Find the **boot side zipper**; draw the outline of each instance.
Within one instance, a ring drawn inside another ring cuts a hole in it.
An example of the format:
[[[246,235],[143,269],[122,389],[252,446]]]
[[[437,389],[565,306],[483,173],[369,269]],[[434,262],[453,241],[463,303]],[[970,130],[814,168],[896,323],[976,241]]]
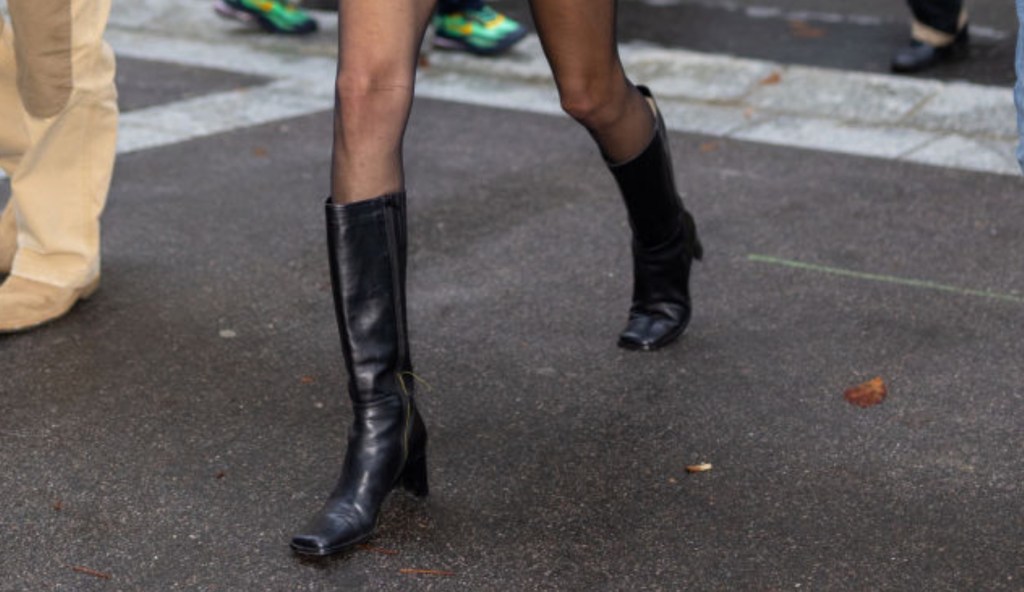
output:
[[[408,460],[409,452],[409,441],[411,437],[412,411],[411,397],[405,385],[404,378],[404,366],[407,354],[402,302],[400,294],[401,287],[401,271],[398,250],[400,246],[397,234],[395,215],[396,205],[389,200],[385,205],[384,220],[386,233],[389,246],[388,252],[391,270],[393,286],[392,292],[398,342],[397,364],[398,368],[396,375],[405,409],[405,419],[403,428],[402,449],[402,456],[399,473],[396,479],[400,477]]]

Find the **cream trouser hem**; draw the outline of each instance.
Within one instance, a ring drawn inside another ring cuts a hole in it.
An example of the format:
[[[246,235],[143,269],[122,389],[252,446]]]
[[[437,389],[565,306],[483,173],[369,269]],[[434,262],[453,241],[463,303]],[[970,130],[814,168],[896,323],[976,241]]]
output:
[[[102,39],[112,0],[7,0],[12,22],[6,23],[0,16],[0,165],[11,179],[11,197],[7,206],[15,208],[18,246],[11,274],[58,286],[74,288],[85,286],[98,276],[100,267],[100,218],[108,193],[115,157],[118,110],[114,80],[115,64],[113,53]]]
[[[911,34],[912,39],[925,43],[934,47],[940,47],[948,45],[954,42],[956,35],[947,33],[934,28],[913,18]],[[968,21],[968,15],[965,8],[959,14],[957,29],[961,31]]]

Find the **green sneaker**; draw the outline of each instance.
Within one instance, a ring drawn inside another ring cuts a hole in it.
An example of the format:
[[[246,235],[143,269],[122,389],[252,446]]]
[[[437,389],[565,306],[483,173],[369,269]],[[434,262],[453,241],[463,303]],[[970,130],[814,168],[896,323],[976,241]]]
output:
[[[291,2],[284,2],[277,0],[217,0],[214,5],[215,12],[220,16],[246,23],[255,23],[267,32],[296,35],[301,35],[315,32],[318,28],[317,21],[298,8]]]
[[[479,55],[495,55],[506,51],[525,37],[527,33],[526,27],[485,5],[481,8],[446,14],[437,14],[434,18],[435,32],[434,45],[440,48],[460,50]]]

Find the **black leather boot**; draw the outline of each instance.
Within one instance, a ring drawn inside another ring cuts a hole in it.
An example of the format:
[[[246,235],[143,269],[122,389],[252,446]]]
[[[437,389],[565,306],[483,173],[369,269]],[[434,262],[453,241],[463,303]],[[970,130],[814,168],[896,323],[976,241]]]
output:
[[[655,350],[672,342],[684,331],[691,317],[691,301],[689,291],[689,278],[692,261],[703,257],[703,248],[698,239],[694,219],[685,209],[676,187],[664,121],[654,102],[651,92],[646,87],[638,86],[639,90],[651,104],[656,114],[656,129],[652,140],[642,153],[625,163],[609,165],[623,196],[628,212],[633,235],[632,247],[634,271],[633,301],[628,322],[618,341],[620,347],[637,350]]]
[[[912,73],[922,71],[942,63],[965,58],[969,52],[969,34],[968,29],[966,25],[955,37],[953,42],[944,46],[935,46],[916,40],[911,40],[908,45],[900,49],[894,54],[891,64],[891,71],[898,73]]]
[[[427,496],[426,429],[415,405],[406,326],[405,299],[406,238],[404,194],[393,194],[347,205],[326,204],[327,224],[333,294],[354,417],[341,476],[325,505],[290,543],[296,553],[321,556],[332,554],[368,539],[374,530],[381,505],[390,491],[400,484],[418,496]]]

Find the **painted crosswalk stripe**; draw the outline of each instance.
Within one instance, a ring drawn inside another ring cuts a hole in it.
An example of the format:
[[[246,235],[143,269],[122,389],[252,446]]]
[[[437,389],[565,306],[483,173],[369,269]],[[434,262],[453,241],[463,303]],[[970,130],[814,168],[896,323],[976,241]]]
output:
[[[672,130],[761,143],[1006,175],[1020,175],[1014,156],[1016,135],[1011,89],[963,83],[951,83],[790,65],[627,43],[620,50],[629,75],[656,88],[667,125]],[[330,56],[287,53],[225,40],[219,42],[114,28],[107,35],[119,56],[256,75],[272,80],[267,84],[160,105],[123,114],[118,149],[122,153],[154,148],[331,109],[333,100],[334,59]],[[417,80],[417,96],[447,101],[560,116],[558,98],[537,38],[532,36],[499,62],[456,53],[434,53]]]

